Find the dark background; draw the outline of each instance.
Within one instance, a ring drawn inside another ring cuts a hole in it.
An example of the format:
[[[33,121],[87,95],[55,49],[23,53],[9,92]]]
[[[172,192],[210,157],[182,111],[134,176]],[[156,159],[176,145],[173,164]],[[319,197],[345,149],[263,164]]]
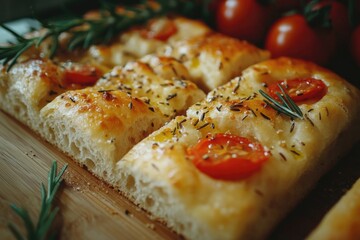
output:
[[[110,2],[121,4],[126,3],[133,3],[140,2],[137,0],[0,0],[0,23],[13,20],[24,17],[27,17],[39,19],[44,19],[69,13],[80,13],[80,14],[89,9],[98,7],[101,1],[105,1]]]
[[[56,10],[60,10],[60,6],[69,1],[70,0],[0,0],[0,22],[10,21],[18,18],[25,17],[35,17],[38,15],[45,15],[56,12]]]

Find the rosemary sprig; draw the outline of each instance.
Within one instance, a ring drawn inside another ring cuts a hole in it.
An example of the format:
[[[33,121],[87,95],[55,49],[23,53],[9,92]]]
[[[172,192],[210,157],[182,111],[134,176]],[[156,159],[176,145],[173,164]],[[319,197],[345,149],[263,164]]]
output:
[[[301,110],[291,98],[284,90],[279,83],[278,85],[281,91],[281,93],[277,92],[276,93],[279,98],[281,102],[279,102],[260,89],[259,92],[266,100],[264,100],[268,105],[279,112],[284,114],[294,119],[296,118],[303,119],[303,114]]]
[[[37,223],[33,223],[31,219],[27,210],[23,208],[19,207],[14,204],[10,204],[12,209],[22,220],[25,226],[27,234],[27,237],[24,237],[14,223],[9,223],[8,226],[16,239],[20,240],[25,239],[31,240],[54,239],[56,235],[48,236],[48,231],[52,224],[59,209],[58,207],[53,208],[52,205],[55,196],[59,188],[62,181],[62,177],[68,165],[64,165],[64,166],[57,175],[57,163],[58,162],[54,161],[49,172],[48,177],[48,192],[42,182],[41,187],[41,207]]]
[[[32,47],[39,47],[42,42],[46,39],[51,38],[49,58],[53,57],[59,45],[59,35],[65,32],[70,33],[70,38],[67,44],[67,50],[72,50],[79,47],[87,48],[94,44],[103,43],[107,43],[118,33],[132,26],[145,23],[148,19],[174,12],[192,16],[198,7],[208,3],[208,1],[174,0],[157,0],[150,1],[142,0],[140,5],[132,6],[124,6],[123,11],[116,11],[116,6],[104,1],[100,10],[100,17],[95,19],[76,18],[56,21],[48,23],[41,24],[47,31],[43,36],[37,37],[24,38],[6,26],[0,23],[0,26],[9,32],[15,37],[16,41],[7,46],[0,47],[0,60],[4,60],[4,64],[9,64],[7,70],[11,69],[21,55],[28,49]]]
[[[330,4],[315,10],[314,9],[315,6],[320,3],[320,0],[312,0],[305,5],[303,13],[306,19],[308,24],[313,27],[319,27],[323,29],[328,29],[332,28],[332,23],[330,18],[330,14],[331,6]]]
[[[18,57],[24,52],[28,49],[35,44],[35,39],[26,39],[21,36],[6,26],[2,24],[0,24],[0,26],[9,32],[16,38],[17,42],[18,43],[10,46],[2,47],[0,47],[0,60],[4,60],[4,64],[10,63],[8,69],[12,67],[15,63]]]

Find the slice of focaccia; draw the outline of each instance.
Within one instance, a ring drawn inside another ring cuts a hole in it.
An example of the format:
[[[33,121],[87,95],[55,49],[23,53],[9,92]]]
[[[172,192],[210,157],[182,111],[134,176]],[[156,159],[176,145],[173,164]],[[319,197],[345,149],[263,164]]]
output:
[[[0,108],[8,113],[37,132],[41,130],[41,120],[39,116],[41,109],[59,95],[67,91],[72,90],[85,88],[89,85],[93,85],[102,74],[101,70],[91,65],[71,62],[62,62],[56,63],[48,59],[30,59],[16,64],[8,71],[6,66],[0,66]]]
[[[6,67],[1,66],[0,75],[0,108],[7,112],[23,123],[32,128],[33,130],[38,131],[40,122],[39,119],[39,113],[42,107],[58,95],[66,90],[62,87],[62,83],[64,76],[62,69],[48,60],[30,60],[23,63],[15,65],[8,73]]]
[[[310,235],[307,239],[312,240],[343,240],[360,239],[360,178],[352,187],[339,201],[332,209],[328,212],[320,223]]]
[[[268,51],[262,50],[249,43],[225,36],[218,33],[209,32],[211,33],[198,36],[181,41],[174,42],[164,48],[159,50],[159,54],[174,57],[184,64],[188,69],[193,81],[206,91],[208,91],[226,83],[234,77],[238,75],[247,67],[253,64],[260,62],[269,58],[270,54]]]
[[[91,172],[110,183],[115,182],[114,167],[116,162],[134,145],[153,131],[159,128],[176,115],[185,112],[188,107],[204,98],[205,94],[193,83],[189,81],[178,79],[176,73],[180,73],[180,69],[174,72],[174,79],[165,79],[158,76],[155,72],[163,73],[170,77],[168,71],[169,63],[176,60],[165,58],[161,58],[156,62],[160,63],[155,70],[149,65],[140,61],[132,62],[123,67],[116,67],[108,74],[99,80],[94,87],[90,87],[82,90],[67,91],[45,106],[41,111],[40,117],[43,129],[42,134],[47,140],[72,157],[81,164],[86,166]]]
[[[104,179],[109,180],[113,177],[113,169],[116,162],[120,158],[136,143],[153,131],[163,125],[167,118],[156,108],[136,98],[130,96],[121,90],[104,91],[93,88],[85,88],[87,89],[69,91],[59,96],[41,110],[41,114],[42,128],[41,132],[44,138],[75,159],[82,165],[86,166],[91,172]]]
[[[263,239],[280,219],[303,197],[316,182],[357,139],[352,136],[359,136],[360,129],[357,123],[360,118],[360,94],[358,90],[333,73],[308,62],[285,58],[266,61],[248,68],[240,79],[235,79],[224,86],[210,93],[207,99],[192,106],[187,112],[187,117],[178,117],[142,141],[129,151],[117,164],[117,173],[120,179],[114,185],[136,203],[163,221],[174,230],[190,239]],[[281,89],[287,93],[300,109],[303,115],[296,118],[277,111],[259,93],[260,89],[273,98],[285,96]]]

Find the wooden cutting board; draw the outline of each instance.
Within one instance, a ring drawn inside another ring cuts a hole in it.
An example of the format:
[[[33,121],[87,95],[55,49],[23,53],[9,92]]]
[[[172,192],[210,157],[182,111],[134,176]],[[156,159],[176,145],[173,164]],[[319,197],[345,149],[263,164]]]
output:
[[[38,214],[40,203],[40,182],[47,183],[47,174],[53,160],[57,160],[59,169],[66,163],[70,164],[64,176],[62,187],[57,196],[57,204],[61,209],[55,224],[60,231],[60,239],[181,239],[181,237],[170,231],[160,223],[152,220],[145,212],[135,206],[116,191],[93,176],[55,148],[41,139],[29,129],[0,110],[0,239],[14,239],[7,227],[8,222],[14,222],[22,226],[20,219],[11,211],[9,204],[14,203],[29,210],[30,215],[35,218]],[[326,211],[332,206],[360,175],[360,142],[350,154],[340,162],[338,166],[323,178],[315,189],[300,204],[297,208],[288,215],[273,232],[269,239],[303,239],[313,227],[314,228]]]
[[[0,239],[14,239],[7,227],[9,221],[17,223],[22,226],[21,221],[10,209],[9,204],[14,203],[29,210],[30,216],[37,218],[40,204],[40,182],[47,184],[47,177],[52,161],[57,160],[59,169],[66,163],[70,164],[65,174],[61,190],[58,192],[56,204],[61,208],[55,225],[61,230],[60,239],[175,239],[179,237],[159,223],[150,219],[145,212],[139,209],[122,196],[116,191],[97,179],[84,169],[75,164],[72,160],[38,137],[29,129],[4,113],[0,111]]]

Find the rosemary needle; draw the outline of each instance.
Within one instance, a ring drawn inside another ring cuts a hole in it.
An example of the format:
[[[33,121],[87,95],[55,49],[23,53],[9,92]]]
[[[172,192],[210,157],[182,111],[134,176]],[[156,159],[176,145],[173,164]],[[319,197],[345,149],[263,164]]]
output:
[[[301,110],[291,98],[284,90],[281,86],[282,85],[278,85],[281,91],[281,93],[278,92],[276,93],[279,98],[281,102],[279,102],[273,98],[263,91],[259,89],[259,93],[267,100],[264,100],[268,105],[279,112],[284,114],[290,117],[295,119],[296,118],[303,119],[303,114]]]
[[[55,235],[48,235],[48,232],[54,220],[59,209],[58,207],[53,208],[52,205],[53,201],[62,181],[62,176],[67,168],[67,164],[57,173],[57,163],[58,162],[54,161],[49,172],[48,177],[48,187],[47,191],[44,185],[45,184],[41,184],[41,206],[39,215],[37,223],[33,223],[31,219],[27,210],[23,208],[19,207],[14,204],[10,204],[12,209],[22,220],[24,224],[27,233],[26,237],[24,237],[14,223],[9,223],[8,226],[15,237],[15,238],[19,240],[24,239],[32,240],[53,239],[55,238]]]

